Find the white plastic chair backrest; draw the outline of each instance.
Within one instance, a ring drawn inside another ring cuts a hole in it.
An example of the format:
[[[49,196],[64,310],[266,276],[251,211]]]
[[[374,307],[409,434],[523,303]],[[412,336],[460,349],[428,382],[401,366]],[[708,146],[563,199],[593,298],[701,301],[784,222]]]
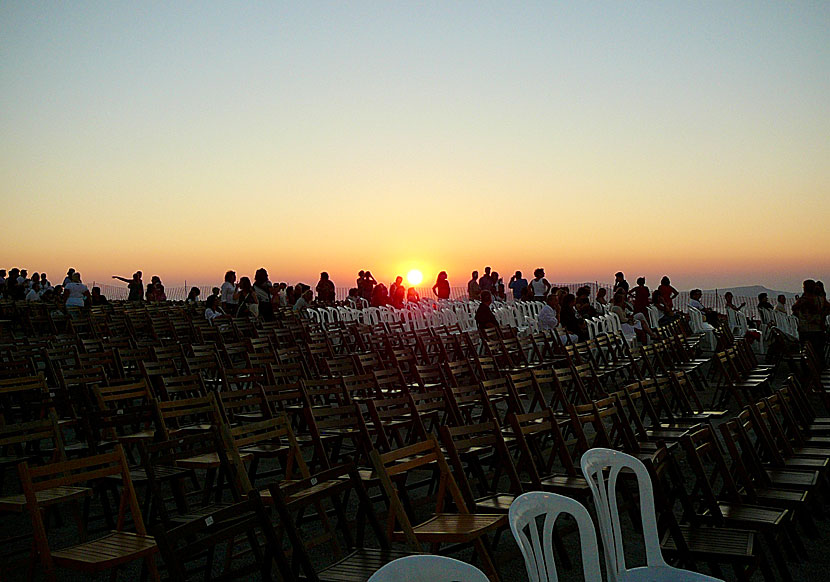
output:
[[[740,312],[735,312],[736,320],[737,334],[740,338],[745,335],[749,328],[749,325],[747,317],[744,313]]]
[[[511,530],[524,558],[529,582],[558,582],[558,576],[553,552],[554,544],[554,524],[561,513],[572,515],[578,525],[585,582],[602,582],[596,533],[594,525],[586,508],[578,501],[558,494],[538,491],[533,491],[521,495],[514,500],[509,508],[508,519]],[[538,517],[544,516],[544,521],[540,532]]]
[[[603,448],[593,448],[585,452],[581,459],[581,468],[591,490],[596,508],[606,565],[606,572],[609,582],[625,582],[629,580],[701,581],[714,582],[718,579],[694,572],[675,568],[666,563],[661,553],[651,478],[644,464],[638,459],[625,453]],[[616,492],[619,475],[624,468],[633,471],[636,477],[639,491],[640,511],[647,566],[627,569],[625,563],[623,538]],[[647,577],[642,576],[647,568]]]
[[[445,556],[431,555],[424,554],[402,557],[388,563],[379,569],[369,578],[368,582],[448,582],[452,581],[465,582],[489,582],[487,576],[479,569],[465,562]]]
[[[306,311],[308,318],[315,322],[322,324],[324,321],[323,315],[314,308],[308,308]]]
[[[617,334],[621,333],[622,329],[622,324],[617,314],[613,313],[609,313],[607,317],[608,324],[607,331],[611,333]]]
[[[659,326],[660,312],[658,308],[653,305],[647,306],[647,311],[649,322],[650,327],[655,328],[655,329]]]
[[[597,337],[598,333],[598,319],[590,318],[584,320],[587,326],[589,337],[589,339],[593,339]]]
[[[661,553],[654,506],[654,499],[650,478],[644,465],[636,458],[621,452],[603,448],[593,448],[584,453],[581,460],[581,467],[592,493],[597,513],[600,531],[603,543],[607,572],[610,581],[622,580],[626,569],[623,540],[616,491],[619,474],[624,469],[630,469],[636,474],[640,495],[641,515],[647,562],[648,566],[665,566],[666,564]],[[606,477],[604,472],[606,468],[610,469]]]
[[[737,321],[737,315],[736,317],[737,312],[733,309],[729,308],[726,308],[727,316],[727,321],[730,331],[734,331],[738,324]]]
[[[692,328],[692,333],[700,333],[700,320],[702,319],[698,310],[693,307],[689,307],[689,327]]]

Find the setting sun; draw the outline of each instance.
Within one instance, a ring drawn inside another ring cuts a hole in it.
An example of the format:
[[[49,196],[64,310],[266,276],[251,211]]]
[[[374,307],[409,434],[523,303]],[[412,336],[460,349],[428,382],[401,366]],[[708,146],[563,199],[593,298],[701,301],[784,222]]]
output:
[[[416,269],[408,271],[407,276],[407,282],[411,285],[419,285],[423,280],[423,276],[421,271]]]

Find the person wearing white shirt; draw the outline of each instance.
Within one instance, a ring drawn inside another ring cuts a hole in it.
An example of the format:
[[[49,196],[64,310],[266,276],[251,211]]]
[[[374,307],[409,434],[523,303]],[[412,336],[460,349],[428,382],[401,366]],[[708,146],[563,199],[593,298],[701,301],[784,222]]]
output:
[[[66,305],[69,306],[83,307],[85,303],[85,299],[90,296],[87,286],[82,283],[80,273],[76,272],[72,276],[72,280],[67,286],[66,284],[64,295],[66,299]]]
[[[206,299],[205,319],[212,325],[214,325],[216,319],[226,316],[225,312],[223,310],[218,304],[217,296],[211,295]]]
[[[233,297],[238,288],[236,284],[236,274],[232,269],[226,272],[224,280],[220,290],[220,295],[223,308],[228,313],[235,313],[237,308],[238,301]]]
[[[552,294],[547,296],[544,307],[540,311],[537,317],[540,329],[545,330],[555,330],[559,324],[556,308],[558,305],[558,297]]]
[[[554,294],[550,294],[545,299],[545,305],[540,311],[537,317],[540,330],[545,330],[556,331],[559,325],[559,321],[557,313],[558,301],[558,296]],[[579,338],[573,334],[562,334],[559,336],[561,343],[575,343]]]
[[[39,287],[39,283],[34,283],[31,288],[25,296],[25,300],[28,302],[37,301],[41,301],[41,296]]]

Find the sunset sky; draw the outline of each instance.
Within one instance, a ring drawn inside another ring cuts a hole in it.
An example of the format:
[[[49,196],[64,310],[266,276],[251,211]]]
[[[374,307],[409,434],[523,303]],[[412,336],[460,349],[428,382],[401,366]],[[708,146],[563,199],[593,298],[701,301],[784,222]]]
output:
[[[228,267],[248,276],[263,265],[275,280],[314,282],[325,269],[339,286],[353,285],[357,270],[368,268],[382,281],[418,267],[430,283],[439,269],[448,270],[453,285],[464,285],[471,269],[490,265],[504,275],[543,266],[553,281],[610,280],[618,269],[629,277],[670,275],[678,288],[759,284],[795,292],[804,277],[830,278],[830,2],[261,2],[29,2],[0,2],[0,191],[4,219],[0,266],[45,270],[56,283],[71,265],[89,281],[133,273],[158,274],[167,285],[219,282]]]

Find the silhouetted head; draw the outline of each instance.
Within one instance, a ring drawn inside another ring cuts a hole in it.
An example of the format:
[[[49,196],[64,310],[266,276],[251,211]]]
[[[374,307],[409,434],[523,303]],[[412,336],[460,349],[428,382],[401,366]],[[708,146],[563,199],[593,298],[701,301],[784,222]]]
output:
[[[643,286],[645,285],[646,281],[645,277],[640,277],[638,278],[637,279],[637,284]]]
[[[661,285],[665,285],[668,286],[671,284],[668,276],[663,276],[661,280]]]
[[[236,279],[236,275],[235,271],[231,270],[228,270],[225,274],[224,281],[227,282],[231,283],[235,283]]]
[[[486,290],[481,292],[481,300],[484,305],[490,305],[492,302],[492,294],[490,291]]]

